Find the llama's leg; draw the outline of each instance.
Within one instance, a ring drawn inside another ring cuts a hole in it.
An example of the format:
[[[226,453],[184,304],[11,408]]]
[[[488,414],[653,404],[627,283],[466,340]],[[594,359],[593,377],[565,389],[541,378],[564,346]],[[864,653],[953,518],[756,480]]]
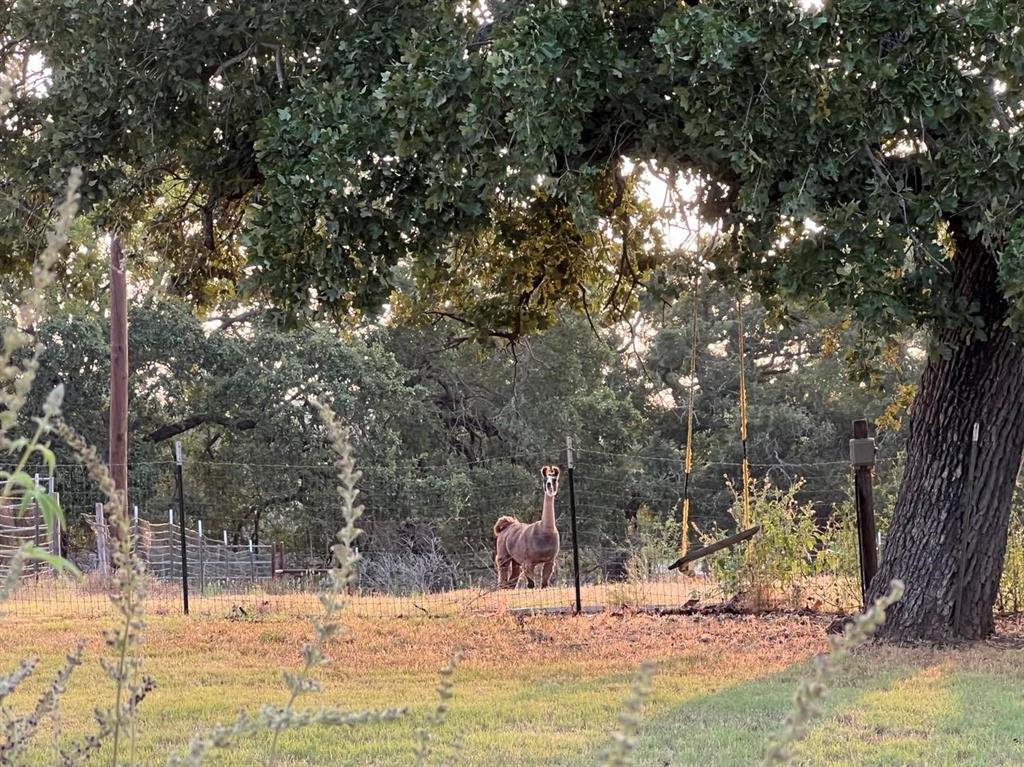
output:
[[[535,587],[534,572],[535,564],[531,562],[526,562],[522,565],[527,583],[527,587],[531,589]]]
[[[508,584],[507,576],[509,569],[509,562],[501,560],[500,556],[496,556],[495,563],[499,589],[504,589],[509,587]]]
[[[521,573],[521,565],[514,560],[509,560],[509,575],[507,588],[512,589],[517,588]]]
[[[542,573],[541,588],[545,588],[549,586],[552,574],[554,570],[554,561],[543,563],[541,573]]]

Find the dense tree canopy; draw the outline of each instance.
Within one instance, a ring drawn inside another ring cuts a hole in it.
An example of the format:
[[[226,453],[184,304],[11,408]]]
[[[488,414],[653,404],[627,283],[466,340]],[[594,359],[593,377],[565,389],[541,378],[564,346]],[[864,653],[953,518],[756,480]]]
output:
[[[672,4],[515,2],[476,6],[440,3],[207,3],[149,0],[130,4],[23,3],[12,13],[8,34],[51,66],[48,88],[18,92],[4,134],[4,175],[22,200],[36,198],[75,162],[89,168],[89,195],[113,221],[146,217],[145,242],[174,256],[183,288],[242,276],[242,241],[254,281],[291,309],[342,312],[381,305],[411,272],[421,285],[450,286],[437,301],[456,304],[489,330],[516,334],[550,321],[552,307],[562,301],[616,304],[660,253],[650,211],[627,161],[652,163],[678,181],[697,184],[688,203],[729,235],[719,265],[737,272],[780,307],[828,304],[887,334],[911,322],[962,320],[973,311],[950,296],[949,240],[978,240],[999,251],[1002,283],[1012,301],[1020,293],[1013,211],[1020,198],[1016,120],[1020,9],[998,1],[968,4],[836,2],[811,10],[786,2]]]

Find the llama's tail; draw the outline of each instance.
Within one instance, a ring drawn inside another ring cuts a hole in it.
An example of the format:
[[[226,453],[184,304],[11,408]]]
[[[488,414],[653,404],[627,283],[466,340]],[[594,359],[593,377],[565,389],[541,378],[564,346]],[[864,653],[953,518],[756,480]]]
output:
[[[493,527],[494,536],[496,537],[503,531],[510,526],[517,523],[518,521],[514,516],[500,516]]]

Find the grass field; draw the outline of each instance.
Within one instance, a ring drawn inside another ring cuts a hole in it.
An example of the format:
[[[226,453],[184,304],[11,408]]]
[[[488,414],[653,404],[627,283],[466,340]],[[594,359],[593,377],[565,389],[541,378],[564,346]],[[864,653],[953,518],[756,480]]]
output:
[[[325,690],[314,703],[355,708],[409,706],[410,717],[398,723],[344,731],[319,727],[282,738],[283,765],[387,765],[411,763],[415,729],[435,703],[436,673],[456,646],[466,651],[455,677],[456,695],[437,742],[461,741],[461,765],[592,765],[607,740],[637,664],[646,658],[659,662],[653,695],[646,710],[638,762],[645,765],[737,765],[754,763],[785,713],[810,656],[825,649],[828,618],[813,616],[658,617],[604,615],[577,618],[484,616],[453,619],[351,620],[352,633],[333,648],[334,663],[324,672]],[[817,765],[1024,765],[1024,620],[1002,622],[1002,639],[957,650],[870,648],[854,657],[829,695],[824,715],[800,749],[801,763]],[[144,663],[159,685],[144,703],[139,736],[139,763],[162,764],[169,752],[182,747],[194,731],[230,720],[240,709],[286,699],[279,670],[298,666],[298,648],[310,633],[302,622],[273,615],[254,621],[153,616],[148,621]],[[87,662],[78,670],[60,711],[64,733],[87,733],[94,707],[104,704],[109,688],[97,663],[104,650],[98,622],[11,617],[0,620],[0,643],[5,671],[24,655],[40,655],[45,670],[9,702],[22,711],[77,638],[87,639]],[[261,739],[213,760],[216,765],[258,764],[267,742]],[[35,745],[38,764],[46,763],[52,743],[45,736]]]

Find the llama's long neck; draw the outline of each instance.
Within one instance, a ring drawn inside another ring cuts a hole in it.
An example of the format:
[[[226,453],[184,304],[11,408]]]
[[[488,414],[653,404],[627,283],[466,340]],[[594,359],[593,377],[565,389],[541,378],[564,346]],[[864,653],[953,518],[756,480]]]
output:
[[[542,510],[541,525],[544,529],[552,532],[556,530],[555,519],[554,496],[545,493],[544,497]]]

